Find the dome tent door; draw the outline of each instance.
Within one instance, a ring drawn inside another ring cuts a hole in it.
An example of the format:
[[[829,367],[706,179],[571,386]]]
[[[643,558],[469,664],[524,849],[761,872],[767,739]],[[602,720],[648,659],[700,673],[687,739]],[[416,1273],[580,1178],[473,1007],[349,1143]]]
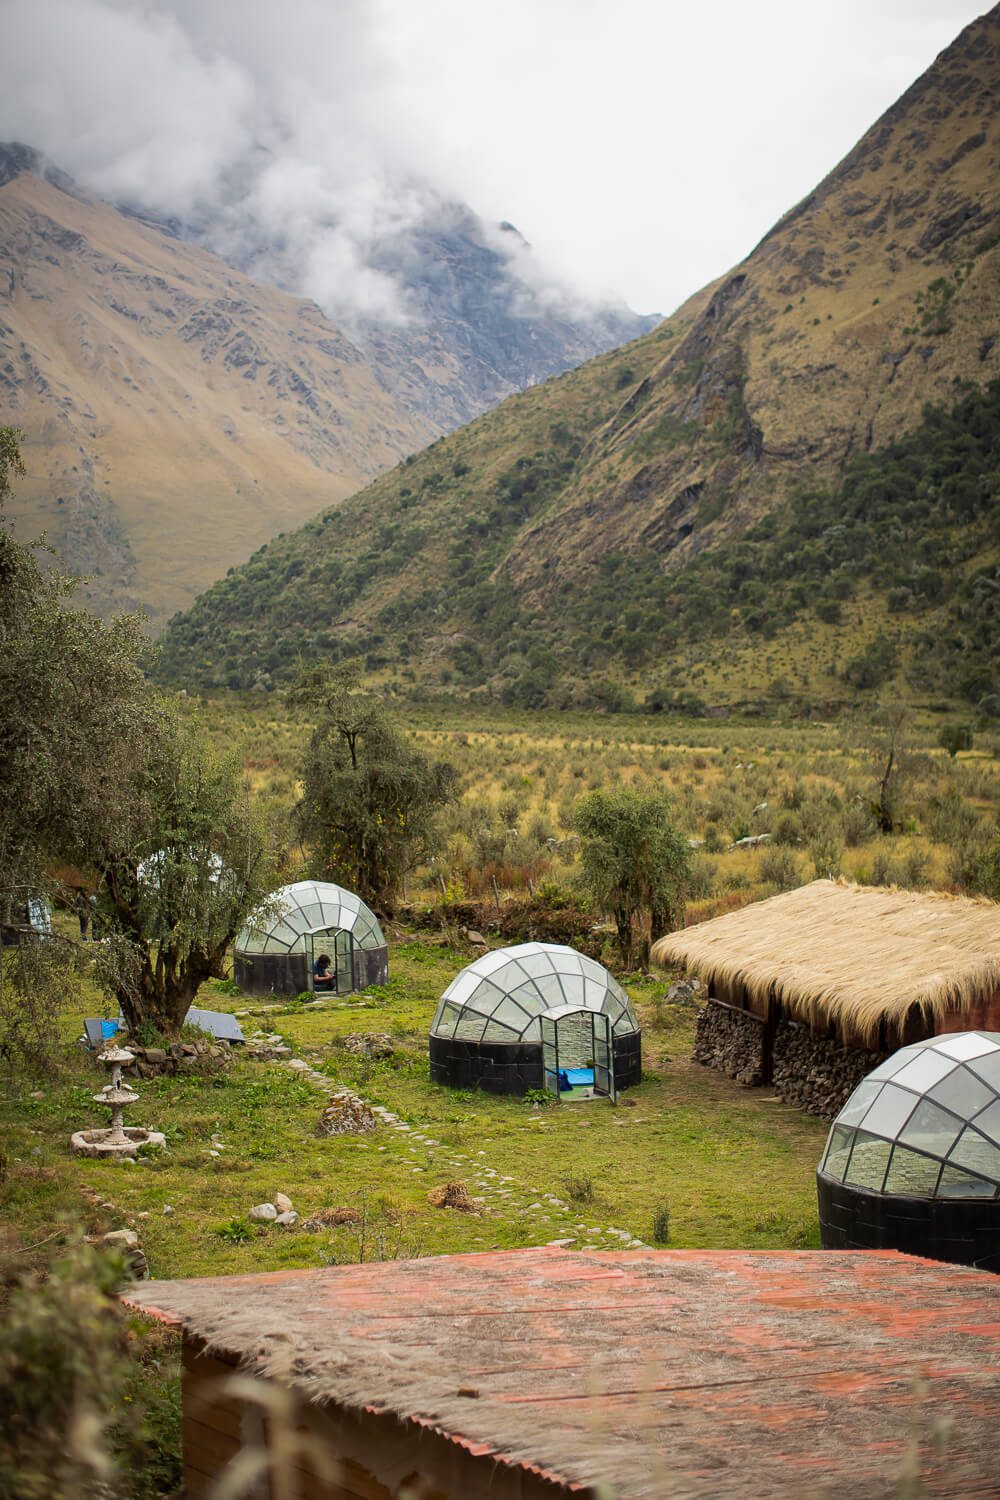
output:
[[[606,1014],[566,1004],[539,1017],[545,1088],[556,1096],[580,1099],[600,1095],[615,1101],[614,1060],[610,1020]]]
[[[306,935],[306,948],[310,989],[317,992],[350,993],[354,987],[353,962],[353,947],[351,934],[343,929],[320,929]],[[323,983],[317,980],[314,968],[319,957],[325,954],[329,959],[329,983]]]

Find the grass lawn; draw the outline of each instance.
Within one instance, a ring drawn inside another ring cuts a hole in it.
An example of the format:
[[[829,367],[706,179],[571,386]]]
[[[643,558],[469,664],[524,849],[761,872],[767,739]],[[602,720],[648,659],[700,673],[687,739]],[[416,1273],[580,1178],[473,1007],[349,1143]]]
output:
[[[215,1079],[184,1076],[142,1082],[127,1121],[166,1131],[169,1151],[133,1166],[74,1159],[67,1148],[70,1131],[104,1121],[91,1096],[103,1081],[94,1062],[75,1043],[81,1017],[65,1016],[65,1074],[36,1093],[0,1101],[10,1171],[0,1189],[0,1213],[25,1244],[54,1233],[66,1215],[91,1231],[128,1225],[138,1229],[154,1277],[224,1274],[372,1258],[537,1244],[556,1238],[611,1245],[610,1227],[652,1243],[654,1215],[669,1210],[669,1243],[674,1246],[739,1247],[814,1246],[818,1241],[813,1173],[826,1135],[823,1124],[772,1099],[766,1090],[747,1090],[690,1062],[695,1012],[664,1003],[665,982],[639,978],[628,987],[642,1019],[646,1080],[613,1107],[602,1099],[544,1107],[434,1086],[428,1079],[426,1033],[439,993],[470,955],[424,938],[394,944],[389,985],[317,1008],[254,1003],[205,985],[199,1004],[242,1012],[243,1029],[279,1030],[299,1057],[410,1123],[410,1132],[386,1128],[362,1137],[319,1138],[313,1133],[323,1100],[319,1090],[282,1065],[242,1062]],[[248,1224],[247,1210],[282,1190],[304,1217],[326,1206],[359,1208],[363,1222],[314,1233]],[[428,1190],[457,1177],[487,1204],[477,1216],[429,1206]],[[378,1063],[356,1058],[339,1044],[346,1033],[388,1031],[397,1043],[394,1056]]]

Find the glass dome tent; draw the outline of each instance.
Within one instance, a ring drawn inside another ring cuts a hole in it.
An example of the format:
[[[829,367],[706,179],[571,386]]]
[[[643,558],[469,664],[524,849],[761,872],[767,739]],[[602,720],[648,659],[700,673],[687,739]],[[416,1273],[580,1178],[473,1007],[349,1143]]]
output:
[[[313,966],[322,954],[329,956],[333,990],[339,993],[354,991],[373,983],[385,983],[388,977],[388,955],[386,941],[376,917],[360,897],[332,883],[302,881],[284,887],[273,895],[274,914],[259,926],[248,925],[238,934],[234,946],[234,976],[240,988],[250,994],[298,994],[313,988]]]
[[[970,1031],[940,1035],[900,1049],[863,1079],[834,1120],[817,1176],[822,1241],[826,1248],[891,1248],[1000,1272],[1000,1032]]]
[[[489,1092],[519,1094],[542,1086],[554,1093],[609,1094],[638,1082],[641,1075],[641,1039],[637,1018],[625,991],[602,965],[567,946],[532,942],[486,953],[462,970],[443,993],[429,1033],[431,1080],[462,1088],[481,1088]]]

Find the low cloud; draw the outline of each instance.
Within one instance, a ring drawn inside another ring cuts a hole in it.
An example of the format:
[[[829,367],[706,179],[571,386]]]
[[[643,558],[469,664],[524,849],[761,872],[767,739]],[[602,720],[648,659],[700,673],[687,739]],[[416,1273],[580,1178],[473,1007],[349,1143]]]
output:
[[[374,34],[371,5],[361,0],[298,0],[280,7],[267,0],[166,0],[143,6],[122,0],[7,0],[3,8],[4,58],[0,65],[0,139],[19,139],[40,149],[85,186],[115,202],[181,222],[185,231],[251,273],[311,297],[346,324],[362,318],[401,323],[413,316],[405,285],[406,236],[434,213],[441,196],[425,179],[419,141],[409,139],[392,107],[393,75]],[[379,246],[396,244],[395,271],[377,265]]]

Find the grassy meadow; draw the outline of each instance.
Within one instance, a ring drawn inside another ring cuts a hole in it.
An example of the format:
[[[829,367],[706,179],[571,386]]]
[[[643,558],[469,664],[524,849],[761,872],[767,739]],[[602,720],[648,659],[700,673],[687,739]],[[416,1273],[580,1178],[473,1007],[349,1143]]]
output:
[[[505,907],[533,895],[543,906],[581,900],[572,809],[589,790],[623,784],[668,792],[681,828],[695,846],[688,921],[723,911],[829,871],[906,885],[953,887],[995,824],[1000,798],[999,747],[983,735],[954,759],[936,745],[938,726],[916,720],[906,732],[897,833],[877,837],[870,812],[881,751],[868,726],[539,713],[424,703],[404,716],[417,741],[457,766],[461,797],[442,817],[436,855],[409,878],[405,899],[388,923],[390,982],[357,996],[268,1002],[241,997],[227,980],[204,984],[197,1003],[237,1013],[246,1032],[278,1033],[321,1082],[284,1065],[238,1059],[220,1074],[143,1080],[127,1121],[166,1132],[167,1150],[121,1165],[71,1157],[69,1134],[104,1121],[92,1097],[105,1078],[79,1042],[83,1015],[108,1011],[92,980],[68,981],[56,1073],[41,1080],[11,1079],[0,1097],[0,1246],[18,1268],[45,1261],[68,1231],[136,1230],[155,1278],[229,1274],[567,1241],[577,1248],[650,1244],[721,1249],[818,1246],[814,1175],[827,1127],[762,1090],[748,1090],[690,1061],[697,1003],[669,997],[671,974],[623,974],[643,1027],[643,1081],[618,1102],[497,1098],[431,1084],[426,1035],[441,990],[476,953],[454,916],[457,904],[477,901],[484,930],[498,898]],[[289,816],[290,879],[305,858],[292,833],[297,764],[309,729],[274,700],[231,697],[207,704],[215,737],[240,755],[252,787]],[[136,1318],[130,1325],[143,1458],[129,1460],[128,1494],[138,1500],[169,1492],[177,1477],[179,1387],[176,1339]],[[320,1137],[315,1132],[328,1087],[347,1086],[397,1117],[363,1136]],[[301,1218],[291,1229],[252,1222],[248,1211],[281,1191],[290,1197]],[[356,1057],[342,1045],[349,1032],[388,1032],[393,1054],[377,1062]],[[433,1207],[428,1194],[453,1180],[465,1183],[478,1212]],[[592,937],[614,965],[611,928],[598,922]],[[341,1221],[306,1230],[303,1221],[325,1210]],[[735,840],[768,832],[763,846],[731,848]],[[74,918],[57,912],[57,927],[71,937]]]
[[[681,829],[695,844],[689,921],[831,873],[866,882],[920,888],[962,888],[971,862],[993,835],[1000,809],[1000,736],[995,727],[975,734],[973,748],[952,757],[937,744],[942,720],[914,710],[898,737],[897,827],[892,835],[879,834],[872,808],[886,756],[886,733],[864,716],[835,722],[685,719],[671,716],[528,711],[448,702],[418,705],[400,713],[424,748],[454,763],[460,774],[460,799],[442,816],[436,858],[411,877],[406,896],[415,901],[440,899],[442,878],[452,895],[491,899],[494,878],[501,891],[519,892],[544,883],[571,890],[577,866],[573,806],[589,791],[623,784],[668,794]],[[274,710],[272,699],[214,699],[211,710],[220,739],[244,743],[248,774],[255,789],[292,807],[296,794],[295,770],[307,727]],[[738,840],[768,834],[761,847],[730,848]]]

